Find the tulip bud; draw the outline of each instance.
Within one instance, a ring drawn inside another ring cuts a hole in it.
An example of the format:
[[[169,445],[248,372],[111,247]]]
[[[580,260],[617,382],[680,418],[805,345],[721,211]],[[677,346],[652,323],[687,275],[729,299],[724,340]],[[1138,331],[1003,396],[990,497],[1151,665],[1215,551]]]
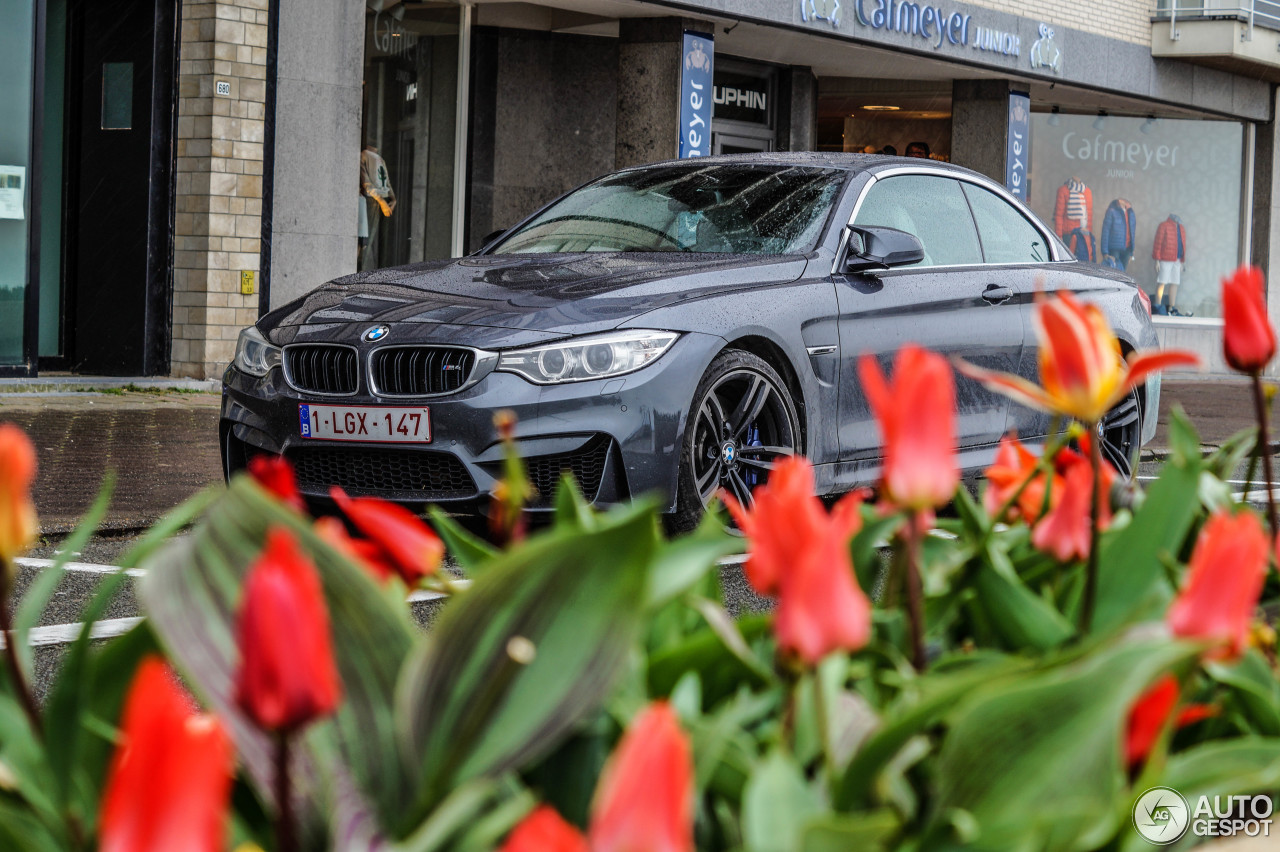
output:
[[[1264,289],[1264,279],[1260,269],[1246,265],[1241,267],[1229,278],[1222,280],[1223,335],[1225,360],[1235,370],[1251,374],[1260,373],[1274,357],[1276,350],[1276,336],[1268,315]]]
[[[236,702],[249,718],[266,731],[292,731],[334,711],[341,699],[341,687],[334,660],[328,612],[316,570],[286,529],[275,527],[268,531],[266,548],[248,574],[236,632],[241,662],[236,684]]]
[[[12,567],[12,560],[26,550],[35,540],[38,530],[35,507],[31,499],[30,490],[36,475],[37,463],[35,450],[26,434],[14,424],[4,422],[0,427],[0,561]]]

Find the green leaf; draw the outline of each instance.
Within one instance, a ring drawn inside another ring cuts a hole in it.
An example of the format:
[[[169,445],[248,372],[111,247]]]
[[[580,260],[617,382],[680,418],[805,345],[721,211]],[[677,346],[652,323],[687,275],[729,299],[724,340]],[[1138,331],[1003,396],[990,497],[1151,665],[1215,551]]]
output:
[[[573,474],[567,470],[562,473],[556,488],[554,517],[556,524],[581,529],[590,529],[594,527],[596,518],[595,512],[582,496],[581,491]]]
[[[1044,651],[1058,646],[1075,634],[1074,626],[1048,602],[1028,589],[1018,576],[1006,552],[996,542],[988,542],[985,552],[986,557],[979,566],[974,581],[975,597],[974,604],[984,609],[988,617],[988,623],[1006,649],[1017,651],[1028,650]]]
[[[244,577],[261,550],[269,525],[290,529],[316,566],[328,603],[337,665],[345,696],[334,718],[308,727],[299,756],[302,768],[295,778],[304,805],[300,813],[305,829],[314,837],[329,821],[330,806],[320,799],[325,789],[319,776],[342,763],[348,767],[359,790],[373,806],[383,826],[403,825],[417,792],[410,766],[417,757],[406,753],[396,735],[392,711],[396,680],[416,634],[405,608],[389,601],[369,575],[312,533],[308,519],[277,502],[246,475],[235,478],[192,535],[179,539],[148,559],[138,592],[143,608],[167,654],[208,705],[231,724],[241,762],[265,801],[271,801],[273,744],[246,721],[234,702],[234,680],[239,658],[233,629]],[[357,808],[342,811],[357,820]]]
[[[1200,468],[1199,455],[1186,457],[1185,463],[1165,464],[1157,481],[1150,486],[1144,502],[1129,525],[1119,532],[1104,537],[1099,556],[1100,561],[1093,631],[1100,634],[1117,629],[1129,621],[1162,611],[1174,592],[1166,578],[1162,559],[1176,557],[1193,524],[1199,509],[1198,491]]]
[[[1224,442],[1210,455],[1203,462],[1205,469],[1221,481],[1232,478],[1240,464],[1253,452],[1257,437],[1257,426],[1251,426],[1234,434]]]
[[[466,574],[473,576],[482,571],[499,554],[498,550],[464,528],[439,507],[433,505],[428,508],[428,515],[434,528],[446,546],[447,552],[455,558]]]
[[[743,539],[729,535],[716,517],[709,513],[692,533],[660,546],[650,569],[647,602],[650,608],[655,609],[683,594],[693,587],[716,566],[716,560],[743,551]]]
[[[937,813],[959,808],[970,813],[981,827],[982,848],[1014,848],[1034,837],[1035,847],[1043,852],[1095,849],[1116,833],[1118,818],[1114,805],[1127,786],[1121,744],[1122,732],[1134,701],[1159,674],[1194,658],[1199,646],[1165,641],[1140,641],[1101,647],[1068,663],[1014,680],[980,688],[949,717],[949,729],[937,759]]]
[[[226,490],[220,485],[209,487],[195,494],[168,512],[145,532],[118,560],[119,568],[134,568],[164,546],[178,533],[196,521]]]
[[[884,564],[881,558],[881,550],[906,519],[900,514],[881,516],[875,508],[866,505],[862,506],[863,526],[853,538],[850,545],[853,562],[860,587],[870,596],[876,588],[877,580],[883,570]]]
[[[696,671],[701,679],[704,702],[707,706],[713,706],[724,697],[733,694],[741,685],[756,688],[766,685],[771,679],[757,665],[754,654],[744,658],[741,648],[732,640],[726,644],[725,635],[710,626],[681,642],[653,652],[649,657],[647,679],[650,695],[667,696],[686,671]],[[772,622],[771,615],[755,615],[741,618],[736,623],[736,631],[746,645],[769,633]]]
[[[1180,404],[1175,404],[1171,410],[1168,432],[1168,437],[1173,463],[1179,467],[1199,467],[1201,463],[1201,454],[1199,436],[1194,426]]]
[[[497,779],[475,778],[453,790],[409,836],[392,847],[393,852],[434,852],[442,847],[451,837],[464,831],[470,823],[480,816],[488,809],[499,786]]]
[[[891,810],[886,808],[858,814],[825,814],[810,820],[804,827],[801,846],[802,852],[874,852],[881,849],[887,849],[889,841],[897,834],[901,826],[899,819]]]
[[[464,596],[443,611],[431,639],[411,658],[399,688],[397,719],[405,748],[418,764],[423,791],[412,813],[419,819],[450,790],[468,780],[520,767],[550,751],[579,721],[598,706],[623,669],[639,626],[648,566],[657,544],[657,522],[651,505],[639,504],[603,515],[593,531],[558,528],[524,542],[495,560]]]
[[[1178,790],[1195,808],[1195,800],[1200,796],[1230,795],[1273,792],[1280,786],[1280,739],[1265,737],[1243,737],[1236,739],[1210,742],[1170,756],[1161,782]]]
[[[15,648],[23,671],[29,682],[32,677],[32,651],[28,638],[30,629],[35,626],[64,575],[64,565],[71,560],[72,555],[81,551],[100,524],[108,509],[115,479],[114,472],[108,471],[104,478],[96,499],[71,535],[64,540],[52,566],[43,570],[26,591],[14,617]]]
[[[803,828],[808,821],[823,812],[823,806],[817,793],[807,783],[800,769],[789,756],[779,749],[775,749],[752,772],[742,798],[741,817],[743,836],[747,852],[797,852],[801,848]]]
[[[1269,736],[1280,736],[1280,684],[1264,657],[1255,649],[1251,648],[1234,664],[1210,663],[1205,666],[1205,670],[1212,678],[1228,687],[1237,698],[1246,716],[1259,733]]]

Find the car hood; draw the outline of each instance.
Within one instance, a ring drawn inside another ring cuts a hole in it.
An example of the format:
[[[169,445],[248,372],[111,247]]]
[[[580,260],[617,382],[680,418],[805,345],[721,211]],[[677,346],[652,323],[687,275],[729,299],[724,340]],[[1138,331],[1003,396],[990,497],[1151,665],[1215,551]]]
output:
[[[277,344],[317,338],[324,332],[351,325],[419,323],[432,325],[432,340],[466,337],[469,345],[511,345],[611,329],[655,309],[770,282],[790,282],[800,277],[807,263],[804,257],[626,252],[560,255],[480,256],[373,271],[337,279],[263,319],[262,325]]]

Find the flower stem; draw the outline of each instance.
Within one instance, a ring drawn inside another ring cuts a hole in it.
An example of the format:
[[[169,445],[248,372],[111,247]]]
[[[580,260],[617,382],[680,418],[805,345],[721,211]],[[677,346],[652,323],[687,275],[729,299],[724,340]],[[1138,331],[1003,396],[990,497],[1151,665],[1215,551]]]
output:
[[[1086,634],[1090,629],[1093,617],[1096,594],[1098,569],[1101,508],[1101,502],[1104,498],[1100,488],[1102,462],[1101,453],[1101,439],[1097,432],[1097,424],[1091,423],[1086,425],[1089,431],[1090,439],[1091,490],[1090,543],[1086,569],[1086,575],[1080,627],[1081,634]]]
[[[17,656],[16,649],[16,634],[13,628],[9,606],[14,566],[0,556],[0,629],[3,633],[5,648],[5,659],[14,688],[34,734],[43,740],[43,727],[38,708],[35,702]]]
[[[276,852],[297,852],[297,846],[292,807],[292,798],[289,769],[290,753],[289,732],[279,732],[276,738],[275,763],[275,794],[278,808],[276,824]]]
[[[1277,522],[1277,512],[1275,503],[1273,467],[1268,436],[1267,408],[1264,388],[1259,374],[1255,372],[1251,375],[1258,426],[1258,444],[1257,449],[1262,458],[1264,475],[1266,483],[1268,518],[1271,535],[1273,539],[1280,533],[1280,526]]]
[[[913,665],[917,671],[923,671],[926,663],[924,635],[923,594],[920,570],[923,527],[923,518],[919,512],[912,512],[908,518],[906,542],[907,552],[905,579],[906,583],[908,616],[911,633]]]

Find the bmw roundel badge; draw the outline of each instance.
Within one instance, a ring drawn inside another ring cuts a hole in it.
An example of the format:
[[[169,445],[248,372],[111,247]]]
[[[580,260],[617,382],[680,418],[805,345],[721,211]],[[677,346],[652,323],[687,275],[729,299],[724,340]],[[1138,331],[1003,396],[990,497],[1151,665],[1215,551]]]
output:
[[[367,342],[377,342],[383,339],[388,335],[390,330],[388,326],[384,325],[378,325],[370,328],[363,333],[362,339]]]

